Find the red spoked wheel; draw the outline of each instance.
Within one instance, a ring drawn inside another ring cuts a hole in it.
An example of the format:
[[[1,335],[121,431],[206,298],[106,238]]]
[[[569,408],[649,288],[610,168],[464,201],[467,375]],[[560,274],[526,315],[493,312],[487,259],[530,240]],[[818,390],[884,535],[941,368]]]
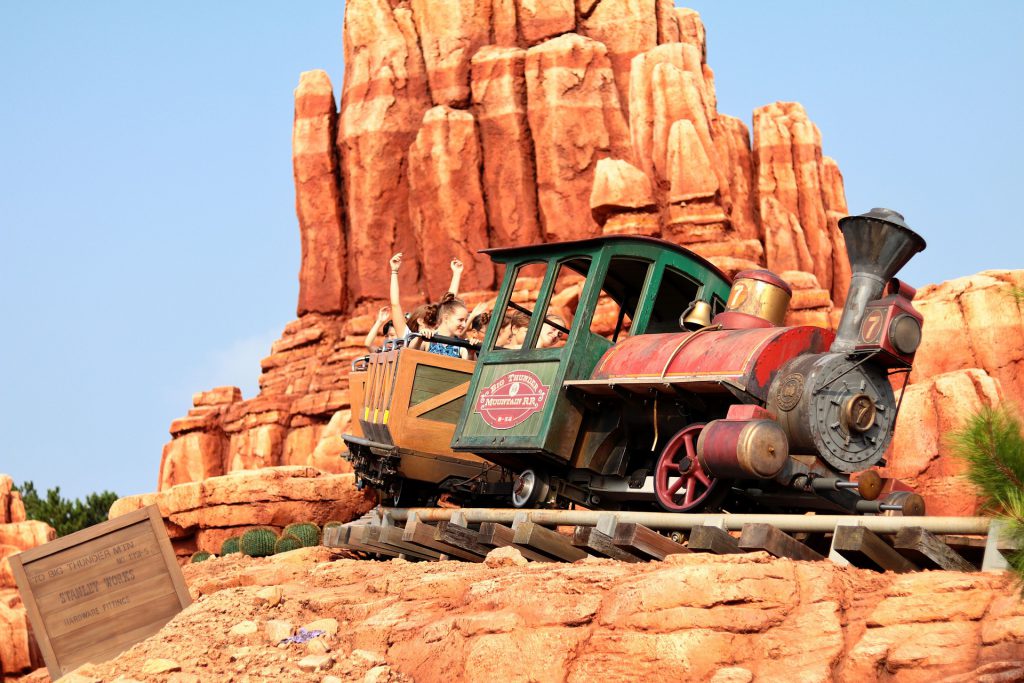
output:
[[[696,423],[685,428],[676,434],[668,443],[659,457],[655,469],[654,485],[658,504],[666,510],[673,512],[691,512],[709,504],[719,486],[719,480],[703,471],[697,459],[696,446],[698,436],[706,423]]]

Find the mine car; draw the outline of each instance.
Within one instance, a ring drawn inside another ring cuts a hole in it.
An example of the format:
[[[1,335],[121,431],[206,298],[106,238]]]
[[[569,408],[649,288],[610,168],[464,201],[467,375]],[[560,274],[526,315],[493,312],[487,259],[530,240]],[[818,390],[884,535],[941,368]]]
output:
[[[504,274],[491,321],[474,363],[392,345],[357,362],[351,377],[358,431],[344,436],[359,481],[402,503],[427,505],[446,492],[458,502],[483,501],[495,506],[562,507],[574,504],[592,509],[740,510],[923,514],[923,501],[908,491],[890,491],[871,468],[884,463],[900,405],[892,384],[905,385],[921,335],[922,319],[910,303],[915,290],[893,277],[925,243],[895,211],[878,209],[840,221],[854,273],[838,330],[783,324],[792,291],[779,277],[763,269],[739,272],[732,282],[709,261],[676,244],[640,236],[611,236],[579,241],[486,250]],[[517,317],[525,331],[511,349],[507,331]]]

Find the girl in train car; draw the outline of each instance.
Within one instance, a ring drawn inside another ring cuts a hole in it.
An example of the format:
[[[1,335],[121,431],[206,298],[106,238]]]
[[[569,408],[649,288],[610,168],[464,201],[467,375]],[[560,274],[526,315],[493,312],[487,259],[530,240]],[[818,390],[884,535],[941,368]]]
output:
[[[364,343],[369,352],[375,352],[379,348],[376,344],[377,335],[382,333],[386,341],[396,338],[394,329],[394,325],[391,319],[392,315],[390,306],[384,306],[379,309],[377,316],[366,337]]]
[[[562,331],[549,324],[545,323],[542,328],[538,342],[538,348],[551,348],[563,346],[565,342],[564,338],[565,336]],[[556,314],[551,314],[545,319],[563,327],[568,328],[564,318]]]
[[[520,311],[510,309],[506,315],[495,346],[507,349],[521,349],[527,332],[530,321],[530,317]]]
[[[432,329],[426,332],[421,332],[428,341],[426,350],[431,353],[453,357],[469,359],[468,350],[463,347],[432,341],[431,337],[435,335],[464,339],[467,328],[469,311],[463,302],[449,292],[444,295],[439,304],[429,306],[425,321]],[[410,348],[422,347],[423,339],[417,339],[410,343]]]
[[[404,254],[400,252],[393,255],[389,261],[391,272],[389,292],[391,309],[391,317],[396,336],[405,338],[409,343],[409,332],[426,332],[429,328],[425,321],[426,315],[430,309],[431,304],[421,304],[406,316],[402,308],[399,281],[399,272]],[[449,290],[453,297],[457,297],[464,265],[458,258],[453,258],[450,264],[452,275]]]

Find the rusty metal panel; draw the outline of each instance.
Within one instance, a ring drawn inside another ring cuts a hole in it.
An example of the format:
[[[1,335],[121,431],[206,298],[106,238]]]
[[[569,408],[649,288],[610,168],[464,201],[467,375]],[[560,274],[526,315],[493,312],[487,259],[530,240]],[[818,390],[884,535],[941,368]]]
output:
[[[811,326],[730,330],[705,329],[697,332],[638,336],[622,341],[604,355],[592,376],[594,380],[654,380],[671,384],[705,384],[709,382],[727,382],[763,399],[774,374],[785,362],[802,353],[820,353],[827,349],[834,335],[828,330]]]

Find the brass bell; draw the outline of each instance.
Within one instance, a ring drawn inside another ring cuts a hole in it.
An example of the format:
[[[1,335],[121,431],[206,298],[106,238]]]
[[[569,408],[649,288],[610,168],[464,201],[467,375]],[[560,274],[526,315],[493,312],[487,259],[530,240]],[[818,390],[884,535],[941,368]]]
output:
[[[708,326],[711,324],[711,314],[712,310],[709,302],[698,300],[691,303],[684,312],[680,318],[680,327],[688,330],[695,331]]]

